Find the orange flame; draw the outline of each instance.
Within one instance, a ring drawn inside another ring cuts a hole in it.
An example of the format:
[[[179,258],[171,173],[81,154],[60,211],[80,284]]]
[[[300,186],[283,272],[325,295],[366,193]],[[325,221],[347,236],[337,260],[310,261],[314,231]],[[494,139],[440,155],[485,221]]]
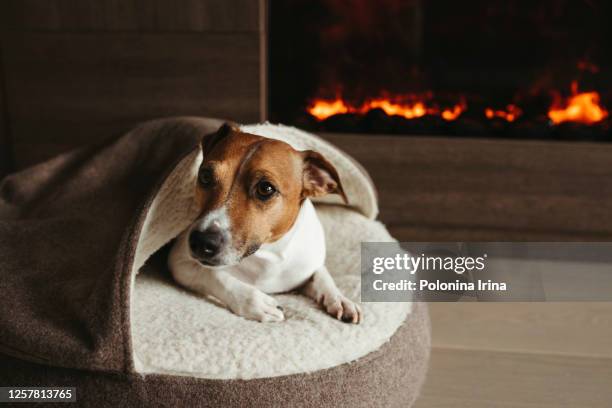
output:
[[[549,110],[548,115],[549,119],[555,124],[559,124],[565,122],[576,122],[586,124],[591,124],[599,122],[608,116],[608,112],[600,104],[600,95],[596,92],[588,92],[578,93],[578,81],[573,81],[571,86],[572,95],[563,102],[559,96],[556,96],[552,106]]]
[[[441,116],[444,120],[448,121],[452,121],[457,119],[461,114],[461,113],[465,111],[467,106],[466,102],[462,99],[460,103],[456,105],[451,109],[445,109],[441,112]]]
[[[503,119],[509,122],[515,121],[522,113],[521,109],[514,104],[507,105],[505,110],[495,110],[491,108],[485,108],[485,115],[488,119],[499,118]]]
[[[406,103],[395,102],[386,97],[380,97],[368,100],[358,106],[353,106],[348,104],[338,97],[333,100],[315,99],[307,109],[309,113],[320,121],[337,114],[350,113],[355,113],[364,114],[374,109],[380,109],[390,116],[401,116],[407,119],[412,119],[422,117],[426,115],[441,115],[443,119],[449,121],[457,119],[466,108],[466,105],[464,101],[456,105],[451,109],[446,109],[440,112],[439,108],[432,106],[427,106],[425,100]]]
[[[380,98],[367,101],[359,108],[359,113],[366,113],[372,109],[381,108],[387,115],[394,116],[401,116],[407,119],[412,119],[424,116],[430,112],[428,110],[423,102],[417,102],[410,104],[405,104],[395,103],[385,98]]]
[[[336,100],[331,101],[321,100],[317,100],[312,106],[308,108],[308,112],[319,120],[323,120],[329,117],[337,114],[341,114],[349,112],[349,107],[339,98],[334,99]]]

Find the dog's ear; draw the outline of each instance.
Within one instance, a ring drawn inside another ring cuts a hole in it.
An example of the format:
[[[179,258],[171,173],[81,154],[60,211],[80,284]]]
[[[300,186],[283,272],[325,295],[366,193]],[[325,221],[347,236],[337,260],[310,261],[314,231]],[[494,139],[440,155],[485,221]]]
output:
[[[303,160],[303,188],[302,197],[319,197],[328,194],[339,194],[347,205],[348,200],[342,186],[338,173],[332,164],[323,157],[320,153],[310,150],[301,152]]]
[[[204,136],[201,141],[200,144],[204,156],[213,150],[214,146],[233,132],[238,132],[239,130],[237,126],[232,123],[226,122],[214,133]]]

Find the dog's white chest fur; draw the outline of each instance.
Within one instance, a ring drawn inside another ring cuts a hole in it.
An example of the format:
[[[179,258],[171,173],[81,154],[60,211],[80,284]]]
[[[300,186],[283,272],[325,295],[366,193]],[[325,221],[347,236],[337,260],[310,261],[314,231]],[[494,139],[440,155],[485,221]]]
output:
[[[317,269],[324,265],[325,259],[325,242],[324,231],[311,201],[306,199],[302,204],[294,225],[282,238],[275,242],[262,245],[259,250],[236,265],[227,267],[227,272],[244,282],[248,283],[267,293],[277,293],[292,290],[304,283]]]

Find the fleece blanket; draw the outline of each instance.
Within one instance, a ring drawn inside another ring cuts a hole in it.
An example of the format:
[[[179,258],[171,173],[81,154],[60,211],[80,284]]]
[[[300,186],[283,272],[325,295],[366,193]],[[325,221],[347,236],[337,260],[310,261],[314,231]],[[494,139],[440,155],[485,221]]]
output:
[[[221,125],[217,119],[180,118],[149,122],[120,137],[116,137],[98,145],[77,150],[5,178],[0,185],[0,289],[2,296],[0,311],[0,353],[29,361],[62,367],[113,372],[150,372],[152,357],[157,352],[146,353],[147,345],[140,344],[149,365],[134,357],[132,304],[137,273],[149,258],[185,228],[197,215],[192,199],[193,184],[187,175],[193,174],[198,164],[198,141]],[[286,140],[298,148],[314,148],[329,158],[338,169],[353,211],[366,220],[373,220],[378,212],[374,189],[366,174],[350,158],[320,139],[286,128],[278,127],[265,135]],[[376,341],[379,347],[396,330],[408,312],[408,308],[397,308],[382,337]],[[261,135],[267,125],[255,125],[244,129]],[[362,347],[360,353],[347,357],[355,359],[369,350]],[[175,365],[160,371],[175,373]]]
[[[138,263],[142,264],[147,256],[137,249],[145,220],[161,183],[183,157],[193,151],[200,138],[218,128],[221,122],[216,120],[179,119],[157,121],[145,124],[120,137],[114,137],[100,144],[71,152],[3,179],[0,188],[0,352],[26,360],[66,367],[118,372],[130,371],[132,366],[129,312],[130,275]]]

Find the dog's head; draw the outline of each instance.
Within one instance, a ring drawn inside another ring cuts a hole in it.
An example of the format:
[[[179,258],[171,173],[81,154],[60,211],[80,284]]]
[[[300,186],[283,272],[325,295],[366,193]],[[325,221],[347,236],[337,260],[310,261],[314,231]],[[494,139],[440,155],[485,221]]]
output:
[[[313,151],[297,151],[286,143],[242,132],[233,126],[225,124],[215,133],[204,137],[201,143],[203,158],[199,171],[196,189],[196,200],[201,210],[199,218],[190,226],[189,243],[192,256],[204,265],[212,266],[236,265],[241,259],[254,253],[262,244],[276,241],[288,231],[294,223],[303,200],[308,197],[317,197],[332,193],[340,194],[346,203],[346,198],[337,171],[322,155]]]

